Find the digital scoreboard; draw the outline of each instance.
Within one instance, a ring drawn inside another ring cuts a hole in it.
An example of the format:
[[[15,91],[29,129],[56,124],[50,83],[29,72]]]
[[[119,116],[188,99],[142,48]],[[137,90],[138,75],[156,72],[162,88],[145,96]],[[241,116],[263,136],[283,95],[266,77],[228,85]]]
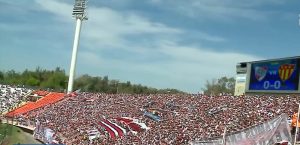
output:
[[[286,59],[282,60],[277,60],[261,62],[255,62],[250,65],[250,74],[248,83],[248,91],[253,91],[251,92],[258,91],[263,91],[270,92],[274,91],[279,92],[289,92],[293,91],[294,92],[299,91],[299,59]]]

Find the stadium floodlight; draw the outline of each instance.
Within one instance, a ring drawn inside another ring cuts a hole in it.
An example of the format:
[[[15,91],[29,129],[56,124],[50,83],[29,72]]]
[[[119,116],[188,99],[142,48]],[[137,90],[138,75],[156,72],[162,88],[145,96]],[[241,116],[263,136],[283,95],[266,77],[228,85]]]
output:
[[[71,62],[69,77],[67,93],[71,93],[73,90],[73,86],[76,63],[77,58],[77,54],[79,42],[81,27],[82,21],[89,19],[87,18],[86,9],[86,5],[87,1],[85,0],[75,0],[75,2],[72,15],[76,20],[76,25],[74,41],[73,46]]]

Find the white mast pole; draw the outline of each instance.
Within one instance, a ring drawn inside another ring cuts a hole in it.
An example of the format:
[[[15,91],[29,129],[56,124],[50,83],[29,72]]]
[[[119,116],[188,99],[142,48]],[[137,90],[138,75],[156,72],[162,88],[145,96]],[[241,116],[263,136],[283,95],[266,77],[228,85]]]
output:
[[[68,89],[67,93],[71,93],[73,91],[73,87],[75,72],[77,56],[79,42],[81,27],[82,20],[78,18],[77,17],[76,23],[76,27],[74,40],[73,47],[71,62],[69,77],[68,85]]]
[[[67,93],[71,93],[73,90],[74,79],[75,75],[76,65],[77,55],[79,43],[80,36],[81,26],[83,20],[87,20],[87,17],[85,13],[86,5],[86,0],[75,0],[75,2],[73,10],[73,17],[77,18],[76,19],[76,25],[74,41],[73,46],[71,62],[69,77]]]

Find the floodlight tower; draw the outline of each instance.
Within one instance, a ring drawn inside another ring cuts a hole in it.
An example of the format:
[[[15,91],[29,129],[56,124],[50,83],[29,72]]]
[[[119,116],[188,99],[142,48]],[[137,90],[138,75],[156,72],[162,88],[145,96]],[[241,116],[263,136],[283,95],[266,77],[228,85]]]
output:
[[[83,20],[87,20],[86,7],[86,0],[75,0],[75,2],[72,15],[76,20],[76,25],[74,41],[73,46],[71,62],[69,77],[67,93],[69,93],[73,91],[73,86],[75,70],[76,64],[77,54],[79,42],[81,26]]]

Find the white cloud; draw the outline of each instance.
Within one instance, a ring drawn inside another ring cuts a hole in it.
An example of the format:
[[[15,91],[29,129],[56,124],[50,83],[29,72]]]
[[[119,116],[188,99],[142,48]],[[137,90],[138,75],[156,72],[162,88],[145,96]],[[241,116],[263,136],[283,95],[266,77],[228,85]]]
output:
[[[174,28],[159,22],[154,22],[133,12],[122,12],[103,7],[99,8],[90,6],[88,10],[89,12],[89,20],[84,22],[82,36],[85,41],[80,43],[88,48],[79,54],[79,60],[82,65],[80,68],[93,71],[88,73],[98,72],[98,75],[102,75],[109,74],[110,78],[115,78],[123,80],[127,80],[155,87],[166,88],[175,88],[191,92],[201,91],[200,90],[206,80],[226,75],[230,76],[234,75],[236,63],[240,61],[256,60],[261,58],[245,54],[233,53],[226,53],[214,52],[198,46],[184,46],[178,43],[175,39],[180,39],[185,33],[185,29]],[[71,13],[72,5],[52,0],[50,1],[36,1],[42,9],[55,15],[60,21],[71,25]],[[113,51],[124,50],[130,52],[130,56],[123,56],[119,58],[100,55],[104,50],[109,51]],[[197,34],[202,40],[206,40],[214,42],[222,42],[227,40],[219,36],[215,36],[201,32]],[[129,38],[131,36],[142,37],[147,36],[151,36],[151,42],[145,43]],[[146,58],[143,62],[137,58]],[[154,60],[156,55],[161,59]],[[216,13],[221,13],[222,9]]]
[[[253,20],[262,20],[267,18],[269,14],[274,12],[263,11],[257,8],[266,5],[280,5],[285,3],[285,1],[279,0],[238,0],[240,1],[232,0],[184,0],[186,1],[178,0],[163,0],[165,1],[157,0],[150,0],[149,3],[158,6],[164,7],[168,5],[167,9],[175,11],[193,18],[203,18],[207,19],[227,21],[229,20],[243,18]],[[72,10],[73,5],[54,0],[34,0],[46,10],[51,12],[65,17],[66,18],[70,18]],[[113,10],[106,8],[96,8],[90,5],[88,10],[91,15],[104,16],[102,20],[106,20],[108,16],[113,16],[112,19],[115,20],[124,20],[124,18],[130,18],[131,16],[126,13],[119,13],[117,18]],[[137,2],[133,0],[123,0],[116,2],[112,1],[107,3],[114,3],[114,5],[120,5],[124,7]],[[138,26],[150,26],[146,23],[144,24],[138,24]],[[128,20],[125,24],[130,24],[130,20]],[[131,19],[135,19],[133,15]],[[139,20],[142,17],[138,17]],[[103,12],[105,13],[98,13]]]
[[[232,7],[228,6],[220,5],[203,5],[203,4],[199,2],[192,5],[196,8],[192,9],[187,9],[187,11],[191,16],[196,15],[196,17],[199,13],[202,14],[207,18],[211,19],[228,20],[236,18],[244,18],[254,20],[260,20],[265,18],[266,17],[265,14],[257,10],[249,8]],[[200,11],[196,11],[197,8]]]
[[[73,9],[72,5],[54,0],[35,0],[36,4],[38,4],[42,10],[44,10],[52,13],[56,15],[59,15],[62,20],[66,20],[71,18],[72,10]]]
[[[198,35],[201,39],[213,42],[222,42],[226,41],[226,39],[222,37],[218,36],[214,36],[207,33],[201,32],[199,33],[198,34]]]
[[[121,13],[108,8],[89,8],[89,15],[90,19],[86,24],[84,29],[86,30],[83,34],[83,36],[93,40],[97,41],[98,46],[104,46],[101,48],[110,47],[121,47],[125,45],[128,45],[126,41],[128,35],[151,35],[178,34],[183,32],[178,29],[165,26],[166,25],[156,22],[152,22],[147,19],[132,13]]]
[[[179,0],[165,0],[164,3],[157,3],[158,6],[163,6],[168,5],[168,9],[190,17],[192,18],[203,19],[207,20],[226,21],[239,20],[240,18],[252,20],[265,20],[272,12],[267,11],[263,11],[259,9],[260,6],[269,5],[279,5],[284,3],[284,1],[280,0],[223,0],[187,0],[183,1]]]
[[[170,56],[171,60],[165,63],[159,70],[164,70],[169,72],[168,76],[180,83],[176,85],[182,84],[182,86],[192,84],[196,85],[191,88],[184,87],[187,91],[191,91],[196,92],[197,85],[199,90],[204,84],[206,80],[210,80],[214,78],[218,78],[222,76],[235,76],[235,67],[238,62],[241,62],[257,60],[263,59],[252,55],[235,53],[226,52],[224,53],[209,51],[206,49],[194,47],[175,45],[177,44],[162,44],[160,51],[165,54]]]
[[[167,59],[158,61],[151,61],[151,57],[148,61],[128,61],[120,59],[106,58],[101,58],[100,56],[93,53],[85,53],[88,61],[85,63],[91,68],[98,68],[101,74],[109,74],[113,78],[117,78],[124,81],[126,80],[130,80],[136,83],[144,84],[150,86],[164,88],[175,88],[190,92],[196,92],[200,91],[206,81],[224,76],[235,76],[235,67],[238,62],[260,60],[264,58],[246,54],[232,53],[228,52],[224,53],[209,51],[206,49],[187,46],[181,46],[173,42],[161,42],[157,49],[144,49],[148,52],[144,53],[135,52],[135,56],[139,56],[146,57],[147,53],[161,54],[167,57]]]
[[[83,44],[90,48],[95,48],[95,44],[97,44],[97,48],[109,48],[114,47],[119,48],[125,45],[129,45],[130,42],[127,41],[128,36],[133,35],[151,35],[155,37],[161,37],[165,35],[172,35],[168,38],[175,36],[174,35],[187,33],[184,30],[167,26],[164,24],[158,22],[154,22],[144,17],[138,15],[132,12],[121,12],[113,10],[109,8],[103,7],[99,8],[97,7],[89,6],[88,11],[89,21],[84,21],[82,37],[90,40],[93,43],[89,43]],[[71,18],[72,5],[53,0],[47,1],[35,0],[40,5],[42,9],[58,16],[56,18],[64,22],[68,22],[69,24],[74,23]],[[209,33],[200,32],[198,34],[199,38],[205,40],[215,42],[222,42],[226,40],[221,37],[208,34]]]
[[[93,66],[102,65],[100,64],[104,62],[104,60],[103,60],[95,53],[93,53],[89,51],[83,51],[79,53],[78,52],[78,57],[82,59],[79,59],[85,62],[83,63],[89,64]]]
[[[88,15],[89,19],[88,21],[84,21],[82,37],[85,37],[93,42],[93,44],[86,44],[90,48],[95,48],[95,46],[90,46],[96,43],[98,48],[115,47],[119,48],[125,45],[128,45],[125,38],[129,35],[151,35],[158,34],[162,35],[167,34],[178,34],[183,33],[181,29],[172,28],[158,22],[153,22],[132,12],[121,12],[115,11],[109,8],[103,7],[99,8],[91,6],[88,9]],[[58,16],[57,18],[62,21],[66,22],[71,23],[71,17],[72,5],[53,0],[47,1],[35,0],[40,5],[42,9]]]

